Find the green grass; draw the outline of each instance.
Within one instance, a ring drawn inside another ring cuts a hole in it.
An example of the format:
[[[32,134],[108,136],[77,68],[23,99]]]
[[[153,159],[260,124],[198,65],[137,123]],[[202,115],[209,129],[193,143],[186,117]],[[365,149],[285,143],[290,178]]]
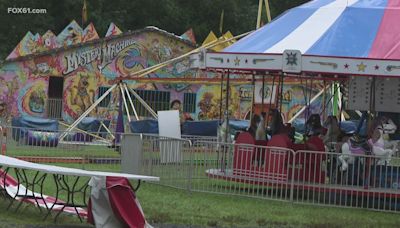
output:
[[[176,186],[186,189],[188,185],[187,176],[187,171],[191,169],[192,187],[200,191],[211,191],[223,193],[237,194],[233,196],[192,192],[143,183],[138,192],[138,196],[150,224],[174,224],[215,227],[283,227],[287,226],[295,227],[396,227],[400,222],[399,214],[386,213],[363,210],[301,205],[285,202],[258,199],[249,197],[267,197],[261,192],[268,192],[269,187],[206,178],[205,170],[217,167],[219,160],[215,152],[199,153],[200,149],[191,155],[184,153],[185,161],[179,164],[159,164],[160,156],[159,152],[152,152],[144,154],[144,165],[145,175],[161,176],[161,183],[165,185]],[[86,146],[47,148],[13,145],[9,145],[7,152],[9,156],[21,156],[25,155],[62,157],[67,156],[82,156],[115,158],[121,156],[114,149],[98,146]],[[25,206],[17,213],[5,209],[8,202],[0,199],[0,227],[4,224],[15,224],[23,226],[25,224],[36,224],[45,225],[54,223],[50,218],[42,222],[43,216],[32,206]],[[93,170],[112,171],[120,171],[120,164],[95,164],[85,163],[79,164],[51,163],[55,165]],[[78,218],[63,214],[57,222],[67,226],[80,225]],[[54,196],[55,188],[53,179],[49,176],[45,183],[45,193]],[[85,183],[88,179],[83,177],[80,183]],[[28,176],[32,177],[33,173],[28,171]],[[65,199],[65,193],[59,197]],[[246,197],[236,195],[245,195],[250,196]],[[78,200],[83,198],[79,195]],[[69,178],[71,182],[74,178]],[[193,159],[190,163],[189,158]],[[14,174],[11,170],[10,174]]]
[[[15,141],[11,140],[7,143],[7,156],[37,156],[60,157],[82,157],[87,156],[96,157],[94,156],[101,157],[118,157],[120,156],[119,152],[115,151],[115,149],[104,146],[88,145],[71,145],[67,144],[63,145],[60,144],[56,147],[49,147],[33,146],[18,144]]]
[[[189,193],[185,191],[154,185],[145,184],[137,193],[149,222],[158,223],[227,227],[235,226],[236,227],[260,227],[275,226],[280,227],[284,226],[305,227],[396,227],[400,222],[400,216],[396,214],[385,213],[362,210],[299,205],[283,202],[272,201],[249,198],[200,193]]]
[[[189,192],[152,184],[144,183],[137,193],[147,219],[150,224],[176,224],[186,226],[217,227],[327,227],[397,227],[400,222],[400,218],[399,214],[386,213],[354,209],[335,208],[301,205],[284,202],[257,199],[251,198]],[[53,224],[53,219],[48,219],[43,222],[43,214],[40,214],[37,209],[30,206],[25,206],[16,213],[12,210],[6,211],[6,202],[3,198],[0,202],[0,224],[16,224],[16,227],[26,224],[41,225],[46,225]],[[76,217],[63,214],[59,219],[57,223],[69,227],[71,226],[82,225]]]
[[[53,219],[55,215],[53,212],[52,217],[45,220],[43,220],[44,216],[45,216],[44,209],[42,213],[36,208],[31,205],[25,204],[16,212],[15,209],[17,203],[8,210],[6,209],[10,201],[0,197],[0,227],[16,227],[14,228],[22,227],[26,227],[26,225],[32,225],[29,227],[40,226],[53,225],[55,224]],[[57,223],[59,225],[64,225],[70,227],[83,227],[87,226],[85,223],[81,223],[76,216],[71,215],[67,215],[64,213],[58,218]]]

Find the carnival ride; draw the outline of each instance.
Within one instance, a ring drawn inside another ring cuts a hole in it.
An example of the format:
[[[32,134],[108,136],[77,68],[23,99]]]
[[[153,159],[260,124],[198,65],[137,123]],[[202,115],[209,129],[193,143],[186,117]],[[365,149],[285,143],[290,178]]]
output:
[[[381,196],[394,201],[400,198],[399,187],[400,176],[398,164],[391,164],[390,158],[396,150],[396,142],[391,143],[383,140],[383,133],[392,133],[398,128],[388,117],[382,122],[383,112],[399,113],[400,87],[400,51],[396,35],[399,27],[394,25],[394,20],[400,12],[400,5],[394,2],[378,1],[316,0],[290,10],[275,20],[245,37],[218,54],[204,50],[191,56],[192,67],[207,71],[212,70],[225,74],[229,86],[230,74],[241,73],[266,75],[262,77],[279,77],[281,83],[284,78],[297,78],[313,84],[313,81],[322,81],[326,87],[319,93],[324,93],[330,85],[333,89],[332,97],[346,99],[346,107],[341,107],[334,113],[339,122],[331,122],[328,136],[324,142],[333,146],[334,152],[327,152],[323,139],[317,134],[311,134],[308,139],[300,143],[294,143],[285,132],[279,132],[268,141],[255,140],[249,133],[243,133],[237,137],[233,152],[233,161],[223,161],[221,166],[205,171],[208,176],[225,180],[273,186],[279,185],[282,189],[293,188],[307,189],[323,193],[338,192],[358,196],[376,197]],[[346,109],[364,113],[358,122],[354,137],[342,143],[334,132],[341,133],[342,110]],[[353,144],[360,141],[360,130],[367,120],[367,131],[363,135],[368,142],[366,147],[373,148],[367,151]],[[305,120],[312,116],[308,111],[310,100],[294,117],[305,114]],[[348,90],[346,96],[340,95],[338,88],[346,86]],[[279,109],[282,103],[282,91],[280,89],[278,103],[275,107]],[[320,126],[319,116],[327,116],[321,113],[317,113]],[[374,18],[374,22],[370,21],[365,18]],[[351,153],[345,150],[350,149]]]

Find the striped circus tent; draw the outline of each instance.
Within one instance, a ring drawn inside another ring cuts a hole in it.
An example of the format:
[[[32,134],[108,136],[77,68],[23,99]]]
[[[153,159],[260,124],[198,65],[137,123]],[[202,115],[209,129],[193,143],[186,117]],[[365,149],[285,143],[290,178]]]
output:
[[[283,53],[284,50],[291,49],[299,50],[302,54],[310,55],[384,59],[400,59],[400,0],[315,0],[289,10],[271,22],[232,45],[223,50],[223,52],[238,53]]]

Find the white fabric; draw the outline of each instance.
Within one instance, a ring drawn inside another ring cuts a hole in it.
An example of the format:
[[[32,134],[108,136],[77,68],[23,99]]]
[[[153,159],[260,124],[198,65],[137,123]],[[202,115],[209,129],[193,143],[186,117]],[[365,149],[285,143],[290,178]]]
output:
[[[38,193],[34,192],[33,192],[25,187],[25,186],[21,184],[17,185],[13,185],[7,182],[2,184],[5,189],[7,193],[11,198],[15,198],[17,200],[22,200],[25,198],[21,196],[23,196],[34,197],[39,199],[43,199],[44,200],[35,201],[40,207],[47,208],[53,208],[53,210],[62,210],[66,212],[75,214],[76,213],[75,208],[81,214],[82,213],[86,214],[86,211],[82,208],[78,207],[76,208],[69,207],[65,207],[62,205],[54,205],[54,201],[47,201],[47,199],[52,197]],[[16,195],[20,195],[19,197]]]
[[[107,190],[106,185],[106,177],[92,177],[89,182],[89,186],[91,186],[91,196],[92,212],[96,228],[114,228],[125,227],[115,216],[111,207]]]
[[[322,36],[342,14],[346,7],[354,4],[359,0],[338,0],[320,8],[303,23],[282,40],[270,48],[265,51],[265,53],[282,53],[288,49],[294,49],[298,50],[302,53],[305,53],[315,42],[319,40]]]
[[[97,171],[91,171],[72,168],[61,167],[52,165],[39,164],[25,161],[10,157],[2,155],[0,155],[0,165],[3,165],[9,167],[34,170],[45,172],[48,173],[64,175],[79,176],[96,177],[94,176],[103,177],[109,176],[114,177],[124,177],[128,179],[135,180],[155,181],[159,181],[159,177],[149,176],[136,175],[123,173],[105,172]]]

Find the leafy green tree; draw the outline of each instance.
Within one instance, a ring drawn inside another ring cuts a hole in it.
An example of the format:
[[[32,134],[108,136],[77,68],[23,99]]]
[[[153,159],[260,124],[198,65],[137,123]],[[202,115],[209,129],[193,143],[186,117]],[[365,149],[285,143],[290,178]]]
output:
[[[223,32],[230,31],[236,35],[255,29],[258,6],[258,0],[87,0],[88,21],[93,23],[100,37],[104,37],[110,23],[114,22],[123,31],[142,29],[151,25],[179,35],[184,33],[188,28],[193,28],[198,42],[202,42],[211,30],[218,35],[222,10],[224,11]],[[74,19],[81,25],[83,0],[0,0],[0,59],[5,59],[27,32],[43,34],[49,29],[57,35]],[[271,11],[273,18],[287,9],[303,3],[307,0],[270,0]],[[9,7],[25,7],[41,9],[46,9],[47,13],[43,14],[16,14],[8,13]]]

